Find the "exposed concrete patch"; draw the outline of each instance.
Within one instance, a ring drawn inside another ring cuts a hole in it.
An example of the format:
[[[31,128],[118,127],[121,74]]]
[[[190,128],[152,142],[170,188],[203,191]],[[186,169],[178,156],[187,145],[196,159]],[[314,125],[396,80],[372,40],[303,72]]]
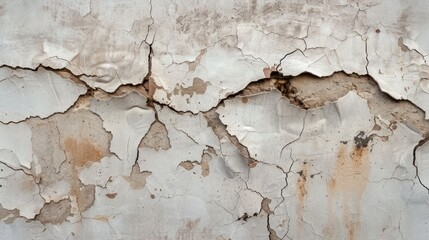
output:
[[[314,108],[323,106],[328,102],[333,102],[345,95],[350,91],[355,91],[363,98],[367,100],[371,112],[376,116],[380,116],[384,119],[390,122],[408,122],[423,132],[429,132],[429,121],[425,120],[425,116],[424,112],[409,101],[399,100],[392,99],[388,94],[382,92],[374,80],[367,76],[348,75],[340,72],[328,77],[319,78],[311,75],[302,75],[289,79],[289,87],[291,92],[285,95],[289,98],[299,97],[299,101],[307,108]]]
[[[157,121],[153,122],[149,129],[147,133],[142,140],[139,146],[139,148],[146,147],[155,149],[157,151],[161,149],[163,150],[167,150],[171,148],[170,139],[169,141],[168,133],[164,124],[156,120]]]
[[[43,224],[48,224],[48,223],[56,225],[56,224],[60,224],[67,220],[67,217],[71,215],[71,204],[69,200],[65,199],[58,202],[52,202],[46,203],[39,213],[35,218],[35,220],[39,221]]]
[[[146,182],[146,178],[151,175],[151,173],[146,171],[141,172],[138,164],[135,164],[132,169],[131,175],[129,177],[127,176],[122,177],[129,183],[131,188],[137,190],[137,189],[141,189],[145,186]]]

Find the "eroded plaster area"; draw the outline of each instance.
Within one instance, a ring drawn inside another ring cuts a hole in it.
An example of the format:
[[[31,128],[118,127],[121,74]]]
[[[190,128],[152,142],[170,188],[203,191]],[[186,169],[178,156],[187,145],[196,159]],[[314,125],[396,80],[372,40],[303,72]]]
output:
[[[429,154],[427,113],[429,109],[428,22],[428,4],[425,0],[311,1],[97,1],[32,1],[20,0],[0,3],[0,239],[303,239],[429,239]]]

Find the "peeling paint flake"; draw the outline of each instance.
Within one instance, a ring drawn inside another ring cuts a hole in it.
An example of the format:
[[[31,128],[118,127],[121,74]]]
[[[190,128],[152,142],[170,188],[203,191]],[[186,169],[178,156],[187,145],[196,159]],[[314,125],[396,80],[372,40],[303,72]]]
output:
[[[2,94],[0,96],[0,121],[4,123],[17,122],[24,120],[30,117],[38,117],[45,118],[57,112],[63,112],[73,105],[79,96],[86,93],[86,87],[75,83],[71,80],[65,79],[54,73],[39,67],[36,71],[20,69],[14,69],[6,67],[0,67],[0,90]]]

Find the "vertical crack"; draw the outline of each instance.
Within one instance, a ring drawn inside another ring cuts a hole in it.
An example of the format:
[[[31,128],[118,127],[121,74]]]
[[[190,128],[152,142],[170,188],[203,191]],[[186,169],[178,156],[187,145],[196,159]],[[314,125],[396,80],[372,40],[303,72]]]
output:
[[[416,152],[418,148],[425,144],[429,140],[428,136],[424,136],[426,137],[423,139],[414,147],[413,152],[413,164],[416,170],[416,176],[419,182],[428,192],[429,194],[429,187],[424,184],[421,180],[420,176],[419,175],[419,171],[418,167],[416,163]]]

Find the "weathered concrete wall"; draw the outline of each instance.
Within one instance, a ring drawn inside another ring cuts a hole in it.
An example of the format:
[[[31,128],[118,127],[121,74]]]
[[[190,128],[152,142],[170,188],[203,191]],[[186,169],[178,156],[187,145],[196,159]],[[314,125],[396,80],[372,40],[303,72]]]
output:
[[[429,2],[424,0],[308,1],[199,1],[195,0],[135,1],[40,1],[18,0],[0,2],[0,239],[341,239],[429,239],[429,145],[426,141],[429,131],[429,25]]]

